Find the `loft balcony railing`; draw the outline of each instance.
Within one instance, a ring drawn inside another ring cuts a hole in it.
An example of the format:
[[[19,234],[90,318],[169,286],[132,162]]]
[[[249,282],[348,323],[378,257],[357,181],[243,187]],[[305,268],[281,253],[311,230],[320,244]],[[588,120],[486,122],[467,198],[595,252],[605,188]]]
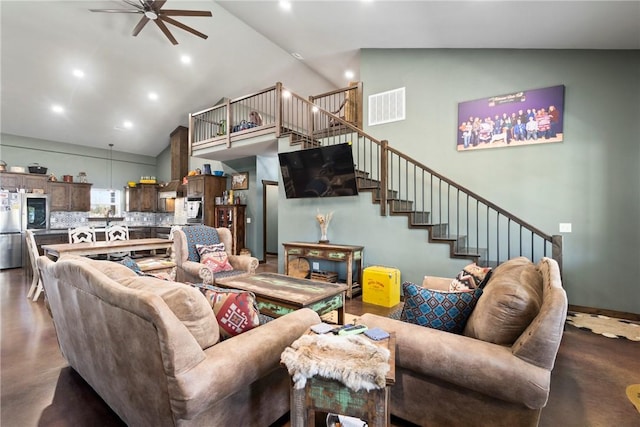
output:
[[[261,135],[289,136],[292,145],[299,144],[302,149],[348,142],[352,144],[360,191],[371,191],[374,203],[379,203],[381,215],[402,215],[408,218],[409,227],[429,229],[429,241],[449,243],[452,257],[472,259],[482,265],[494,266],[516,256],[524,256],[536,262],[543,257],[550,257],[556,260],[562,269],[562,237],[546,233],[479,195],[390,146],[387,141],[378,140],[361,130],[362,88],[361,84],[305,99],[287,90],[280,82],[276,85],[251,95],[232,100],[200,112],[191,114],[189,132],[192,151],[217,146],[231,148],[235,142]],[[343,108],[352,102],[344,99],[352,100],[358,111],[349,116]],[[257,123],[250,118],[257,117],[255,113],[261,118]]]

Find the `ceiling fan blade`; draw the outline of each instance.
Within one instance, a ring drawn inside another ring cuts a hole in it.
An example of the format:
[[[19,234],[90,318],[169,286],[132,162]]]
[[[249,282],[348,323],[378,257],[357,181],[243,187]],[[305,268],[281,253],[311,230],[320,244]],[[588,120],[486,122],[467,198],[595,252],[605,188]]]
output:
[[[156,1],[150,0],[145,0],[148,6],[150,7],[157,12],[159,12],[166,2],[166,0],[154,0]]]
[[[155,23],[161,30],[165,35],[171,42],[174,46],[178,44],[177,40],[173,37],[169,30],[161,19],[157,19],[153,21],[155,22]]]
[[[134,28],[132,34],[133,36],[137,36],[139,33],[149,21],[150,19],[143,15],[139,22],[138,23]]]
[[[123,0],[123,2],[129,4],[129,5],[138,9],[143,10],[143,9],[140,4],[141,3],[131,0]]]
[[[195,35],[204,39],[208,39],[208,36],[192,28],[173,19],[165,16],[161,16],[158,18],[170,24],[189,32]]]
[[[205,11],[185,10],[162,9],[164,10],[160,10],[160,14],[166,16],[206,16],[211,17],[212,15],[211,11]]]
[[[96,12],[117,13],[142,13],[144,12],[140,10],[120,9],[88,9],[92,12]]]

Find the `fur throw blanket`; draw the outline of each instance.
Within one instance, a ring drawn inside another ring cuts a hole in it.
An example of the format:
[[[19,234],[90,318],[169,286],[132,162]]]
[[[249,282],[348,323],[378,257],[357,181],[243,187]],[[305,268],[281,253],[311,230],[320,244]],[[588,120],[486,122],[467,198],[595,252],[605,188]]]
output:
[[[281,361],[287,368],[294,382],[296,390],[305,387],[307,379],[317,375],[325,378],[338,380],[354,391],[382,388],[386,385],[385,376],[390,368],[389,362],[390,353],[388,349],[378,346],[366,338],[358,335],[345,336],[308,334],[302,336],[285,349],[281,356]]]

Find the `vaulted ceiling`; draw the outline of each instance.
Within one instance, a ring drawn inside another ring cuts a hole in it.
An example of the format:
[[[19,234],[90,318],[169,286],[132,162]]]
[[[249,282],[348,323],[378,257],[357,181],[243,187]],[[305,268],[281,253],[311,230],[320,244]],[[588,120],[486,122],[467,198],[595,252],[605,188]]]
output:
[[[493,48],[542,49],[640,49],[640,1],[292,1],[290,10],[283,10],[276,1],[167,1],[163,9],[210,10],[214,17],[175,17],[179,21],[209,36],[204,40],[178,28],[168,26],[179,44],[174,47],[154,24],[146,25],[135,38],[131,34],[141,15],[124,13],[91,13],[89,9],[133,9],[124,1],[0,1],[1,42],[1,132],[100,148],[114,144],[114,150],[156,156],[167,146],[170,132],[178,125],[187,125],[188,114],[216,104],[223,97],[235,98],[279,82],[304,96],[346,86],[348,80],[359,80],[359,50],[363,48]],[[190,55],[191,63],[186,65],[181,62],[182,55]],[[72,75],[75,68],[84,71],[84,78]],[[58,105],[64,110],[54,114],[51,106]],[[350,79],[343,74],[350,69],[356,74]],[[156,101],[148,98],[150,91],[157,95]]]

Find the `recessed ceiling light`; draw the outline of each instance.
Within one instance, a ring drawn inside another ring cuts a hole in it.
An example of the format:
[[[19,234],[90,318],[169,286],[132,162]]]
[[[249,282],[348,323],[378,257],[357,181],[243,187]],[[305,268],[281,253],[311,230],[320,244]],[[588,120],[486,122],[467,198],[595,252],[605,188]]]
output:
[[[312,108],[312,112],[314,112],[314,113],[319,111],[319,108],[317,106],[313,106]]]
[[[291,97],[291,93],[287,90],[286,90],[282,92],[282,96],[285,98],[287,98]]]
[[[84,71],[79,69],[74,69],[73,72],[72,72],[75,77],[79,78],[83,78],[85,75]]]
[[[191,57],[187,55],[182,55],[180,59],[183,64],[190,64],[191,62]]]
[[[149,92],[151,93],[148,93],[148,97],[149,99],[154,101],[158,99],[158,97],[157,93],[153,92]]]
[[[292,6],[290,1],[279,1],[279,6],[284,10],[290,10]]]
[[[290,54],[295,58],[299,60],[304,60],[303,56],[300,53],[294,52]]]
[[[349,70],[348,69],[345,73],[345,77],[348,79],[352,79],[354,78],[354,74],[353,71]]]
[[[123,123],[124,128],[129,129],[131,129],[133,127],[133,123],[131,121],[125,120]]]
[[[64,108],[60,105],[56,105],[58,104],[54,105],[51,108],[53,112],[60,114],[64,112]]]

